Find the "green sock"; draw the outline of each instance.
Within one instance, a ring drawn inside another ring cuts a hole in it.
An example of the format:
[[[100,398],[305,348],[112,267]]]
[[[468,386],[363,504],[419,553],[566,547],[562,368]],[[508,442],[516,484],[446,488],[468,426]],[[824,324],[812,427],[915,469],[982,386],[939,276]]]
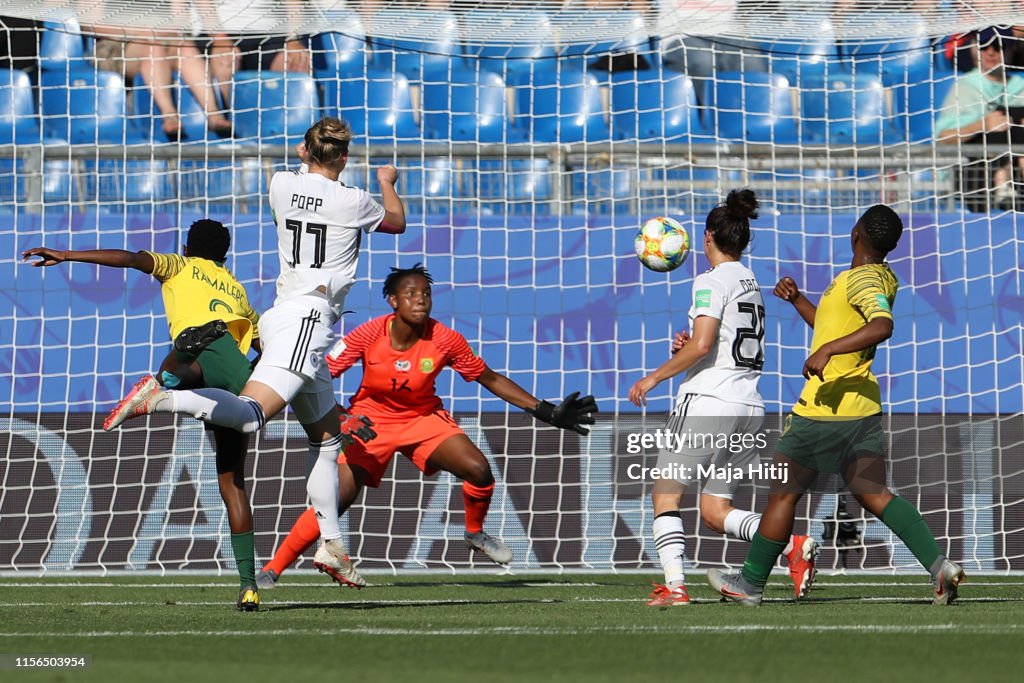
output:
[[[255,584],[254,531],[235,534],[231,534],[231,543],[242,587]]]
[[[937,558],[942,554],[939,548],[934,536],[915,507],[905,499],[896,496],[884,509],[880,518],[882,522],[900,538],[910,550],[923,567],[930,570]]]
[[[746,557],[742,572],[744,579],[749,583],[757,587],[762,587],[766,584],[779,556],[786,546],[786,542],[773,541],[766,538],[759,533],[755,533]]]

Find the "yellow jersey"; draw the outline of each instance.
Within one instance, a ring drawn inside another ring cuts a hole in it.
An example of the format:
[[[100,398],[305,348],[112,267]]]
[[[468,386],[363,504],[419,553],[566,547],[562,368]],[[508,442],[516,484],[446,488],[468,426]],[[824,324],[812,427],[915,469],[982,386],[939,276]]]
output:
[[[816,311],[811,350],[812,354],[826,344],[856,331],[874,319],[881,318],[893,319],[892,309],[899,281],[888,265],[883,263],[863,265],[840,273],[824,292]],[[878,381],[870,370],[877,349],[873,346],[858,352],[833,356],[823,371],[824,381],[814,376],[809,378],[792,412],[811,419],[829,417],[854,419],[881,413],[881,399]]]
[[[226,323],[242,354],[248,353],[253,340],[258,338],[257,325],[259,318],[249,304],[245,289],[223,265],[205,258],[147,252],[154,261],[153,277],[162,283],[162,294],[171,337],[176,338],[185,328],[202,325],[212,320],[220,319]]]

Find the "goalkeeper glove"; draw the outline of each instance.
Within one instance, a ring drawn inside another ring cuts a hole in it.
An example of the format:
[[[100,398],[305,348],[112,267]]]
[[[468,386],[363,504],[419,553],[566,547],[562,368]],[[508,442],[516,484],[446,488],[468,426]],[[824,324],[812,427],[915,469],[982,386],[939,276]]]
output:
[[[377,433],[371,428],[373,424],[371,420],[364,416],[350,413],[343,409],[339,405],[340,421],[339,430],[343,443],[343,447],[350,445],[356,438],[365,443],[370,441],[377,437]]]
[[[539,420],[560,428],[574,431],[579,434],[588,435],[590,430],[582,425],[594,425],[595,420],[591,413],[597,413],[598,409],[594,398],[591,394],[579,399],[579,392],[573,392],[556,406],[546,400],[542,401],[532,410],[526,410]]]

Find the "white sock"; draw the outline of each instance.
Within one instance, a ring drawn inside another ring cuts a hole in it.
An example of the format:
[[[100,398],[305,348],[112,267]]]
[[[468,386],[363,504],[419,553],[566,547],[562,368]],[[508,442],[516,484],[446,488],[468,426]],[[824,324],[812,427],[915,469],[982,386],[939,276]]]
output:
[[[255,432],[262,427],[266,420],[262,409],[258,403],[249,397],[239,397],[226,390],[213,388],[205,388],[195,390],[173,391],[163,392],[169,400],[162,400],[153,405],[153,412],[162,412],[185,413],[209,423],[247,433]]]
[[[751,541],[758,528],[761,517],[761,515],[750,511],[736,509],[732,509],[726,517],[723,524],[725,533],[737,538],[747,541]]]
[[[337,460],[343,439],[339,435],[327,441],[319,444],[311,443],[311,448],[318,447],[319,454],[307,481],[307,493],[316,514],[321,536],[324,541],[339,539],[342,535],[338,518],[339,492],[339,484]]]
[[[684,570],[685,540],[682,521],[678,512],[669,512],[657,516],[653,523],[653,533],[655,544],[665,576],[666,583],[671,589],[685,582]]]

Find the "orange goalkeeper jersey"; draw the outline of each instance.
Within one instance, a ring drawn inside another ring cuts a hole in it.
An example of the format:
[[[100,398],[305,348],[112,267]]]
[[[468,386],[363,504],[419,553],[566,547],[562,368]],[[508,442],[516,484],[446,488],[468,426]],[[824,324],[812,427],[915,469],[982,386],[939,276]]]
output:
[[[360,386],[351,402],[352,411],[366,416],[379,423],[399,423],[411,418],[429,414],[444,407],[435,390],[435,379],[444,367],[450,366],[468,382],[477,380],[487,367],[483,360],[473,353],[464,336],[431,318],[427,321],[423,338],[407,350],[399,351],[391,347],[390,328],[394,315],[390,314],[370,321],[355,328],[344,337],[344,350],[334,356],[328,355],[327,360],[332,376],[336,377],[350,368],[359,360],[363,361],[364,373]]]

